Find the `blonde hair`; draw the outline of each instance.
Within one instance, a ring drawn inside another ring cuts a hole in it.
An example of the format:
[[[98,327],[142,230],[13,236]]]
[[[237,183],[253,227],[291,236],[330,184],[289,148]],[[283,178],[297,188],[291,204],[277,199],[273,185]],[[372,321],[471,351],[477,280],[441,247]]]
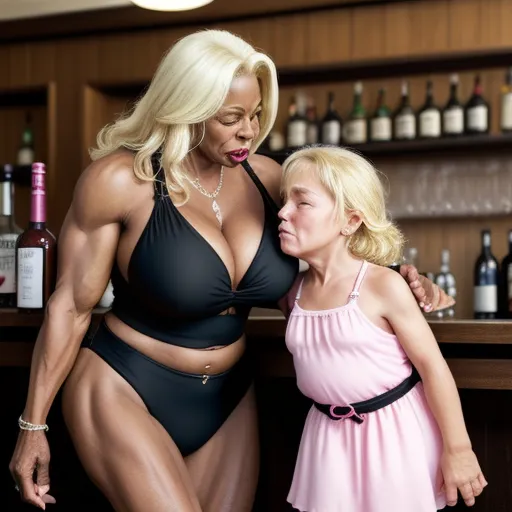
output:
[[[384,189],[377,170],[363,157],[348,149],[328,146],[311,146],[296,152],[286,159],[283,165],[283,178],[280,191],[286,196],[290,186],[290,178],[298,172],[311,169],[335,201],[336,217],[341,221],[348,210],[356,211],[362,216],[362,222],[359,228],[350,236],[348,248],[353,255],[379,265],[388,265],[401,259],[404,240],[403,235],[387,216]]]
[[[188,153],[203,140],[205,127],[204,122],[214,116],[223,105],[234,77],[253,75],[258,79],[262,97],[262,110],[260,118],[260,131],[251,148],[251,152],[255,151],[271,130],[276,118],[278,105],[278,88],[276,68],[272,60],[266,55],[257,51],[241,38],[229,32],[220,30],[203,30],[186,36],[174,44],[162,60],[147,90],[130,111],[123,114],[114,122],[104,127],[97,136],[97,147],[90,150],[90,155],[93,160],[103,157],[120,148],[125,148],[135,152],[134,171],[137,178],[146,181],[154,180],[154,172],[151,161],[152,156],[161,148],[160,166],[164,169],[168,191],[180,206],[189,200],[189,191],[185,178],[186,174],[182,164]]]

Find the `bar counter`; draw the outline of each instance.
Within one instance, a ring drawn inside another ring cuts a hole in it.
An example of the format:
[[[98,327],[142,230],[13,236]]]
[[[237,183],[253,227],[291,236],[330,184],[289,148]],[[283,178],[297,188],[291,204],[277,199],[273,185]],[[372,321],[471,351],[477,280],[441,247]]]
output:
[[[458,385],[466,423],[473,445],[490,485],[488,491],[478,500],[473,512],[507,512],[512,510],[512,490],[509,458],[512,451],[512,410],[510,406],[512,385],[512,321],[433,320],[429,322]],[[260,438],[261,468],[257,496],[253,512],[292,512],[292,508],[286,504],[286,497],[292,477],[303,424],[312,403],[297,390],[292,358],[284,343],[286,323],[280,313],[266,310],[254,310],[246,329],[249,346],[253,352],[256,368],[255,384]],[[24,404],[28,382],[28,371],[34,342],[43,318],[42,314],[26,314],[4,309],[0,314],[0,393],[3,398],[3,413],[11,425],[11,436],[0,445],[0,462],[7,467],[17,435],[16,419]],[[99,508],[109,510],[108,506],[83,473],[70,441],[61,413],[60,400],[57,400],[48,420],[52,426],[49,436],[53,457],[53,481],[59,504],[54,511],[71,510],[78,500],[87,504],[89,510]],[[20,511],[18,496],[7,486],[4,491],[9,497],[8,510]],[[94,310],[91,323],[97,324],[107,310]],[[457,512],[468,509],[460,504],[450,510]]]
[[[430,325],[454,375],[458,388],[508,390],[512,390],[512,321],[450,320],[429,320]],[[294,373],[292,359],[284,344],[286,322],[280,314],[274,314],[267,316],[259,311],[256,315],[250,317],[246,329],[246,333],[258,357],[258,374],[267,377],[294,377]],[[13,309],[0,311],[0,367],[11,366],[29,366],[34,340],[43,318],[41,313],[21,313]],[[106,310],[98,309],[93,312],[92,322],[97,324]]]

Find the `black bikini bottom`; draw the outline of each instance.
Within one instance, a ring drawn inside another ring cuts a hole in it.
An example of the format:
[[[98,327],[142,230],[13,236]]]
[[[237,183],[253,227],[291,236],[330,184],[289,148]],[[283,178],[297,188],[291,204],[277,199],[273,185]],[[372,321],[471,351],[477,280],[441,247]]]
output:
[[[232,368],[220,374],[211,375],[203,385],[203,375],[186,373],[164,366],[141,353],[116,336],[103,320],[95,334],[83,340],[82,346],[95,352],[127,381],[140,396],[152,416],[160,422],[174,441],[183,456],[187,456],[201,447],[217,432],[248,391],[253,379],[253,373],[247,350],[241,358]]]

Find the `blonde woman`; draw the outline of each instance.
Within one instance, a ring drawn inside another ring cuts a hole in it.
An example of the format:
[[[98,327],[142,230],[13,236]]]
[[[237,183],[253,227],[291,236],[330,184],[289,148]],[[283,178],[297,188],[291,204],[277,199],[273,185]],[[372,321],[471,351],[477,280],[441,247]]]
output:
[[[283,194],[286,202],[279,214],[281,223],[279,227],[282,251],[309,263],[308,271],[300,275],[290,294],[286,345],[293,355],[299,389],[314,401],[305,424],[292,484],[288,499],[297,510],[312,512],[433,512],[456,502],[458,489],[467,505],[473,505],[486,483],[474,453],[465,426],[455,383],[430,329],[409,289],[399,274],[384,266],[399,259],[403,240],[400,231],[387,219],[383,189],[376,170],[362,157],[346,149],[326,147],[313,147],[296,152],[283,164]]]
[[[28,397],[19,421],[20,432],[10,468],[23,500],[41,508],[54,500],[49,494],[49,449],[45,434],[47,413],[63,381],[63,413],[77,452],[91,480],[100,488],[117,512],[242,512],[251,510],[258,476],[258,446],[257,423],[250,358],[246,351],[244,328],[251,306],[275,307],[297,278],[298,261],[280,252],[277,217],[281,168],[274,161],[254,154],[275,121],[278,98],[276,71],[271,59],[237,37],[225,31],[209,30],[189,35],[176,43],[163,59],[147,91],[133,109],[100,132],[96,148],[91,153],[93,162],[81,175],[60,236],[59,278],[35,346]],[[86,336],[93,309],[111,278],[116,299],[96,333]],[[420,282],[415,269],[409,269],[408,279],[420,303],[430,299],[435,307],[441,296],[429,281]]]

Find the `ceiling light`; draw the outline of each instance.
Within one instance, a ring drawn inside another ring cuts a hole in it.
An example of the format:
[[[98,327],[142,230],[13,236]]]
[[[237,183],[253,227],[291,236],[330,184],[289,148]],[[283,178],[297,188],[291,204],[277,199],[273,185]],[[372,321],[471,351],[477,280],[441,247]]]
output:
[[[214,0],[131,0],[133,4],[137,5],[139,7],[152,10],[163,11],[180,11],[196,9],[212,2]]]

